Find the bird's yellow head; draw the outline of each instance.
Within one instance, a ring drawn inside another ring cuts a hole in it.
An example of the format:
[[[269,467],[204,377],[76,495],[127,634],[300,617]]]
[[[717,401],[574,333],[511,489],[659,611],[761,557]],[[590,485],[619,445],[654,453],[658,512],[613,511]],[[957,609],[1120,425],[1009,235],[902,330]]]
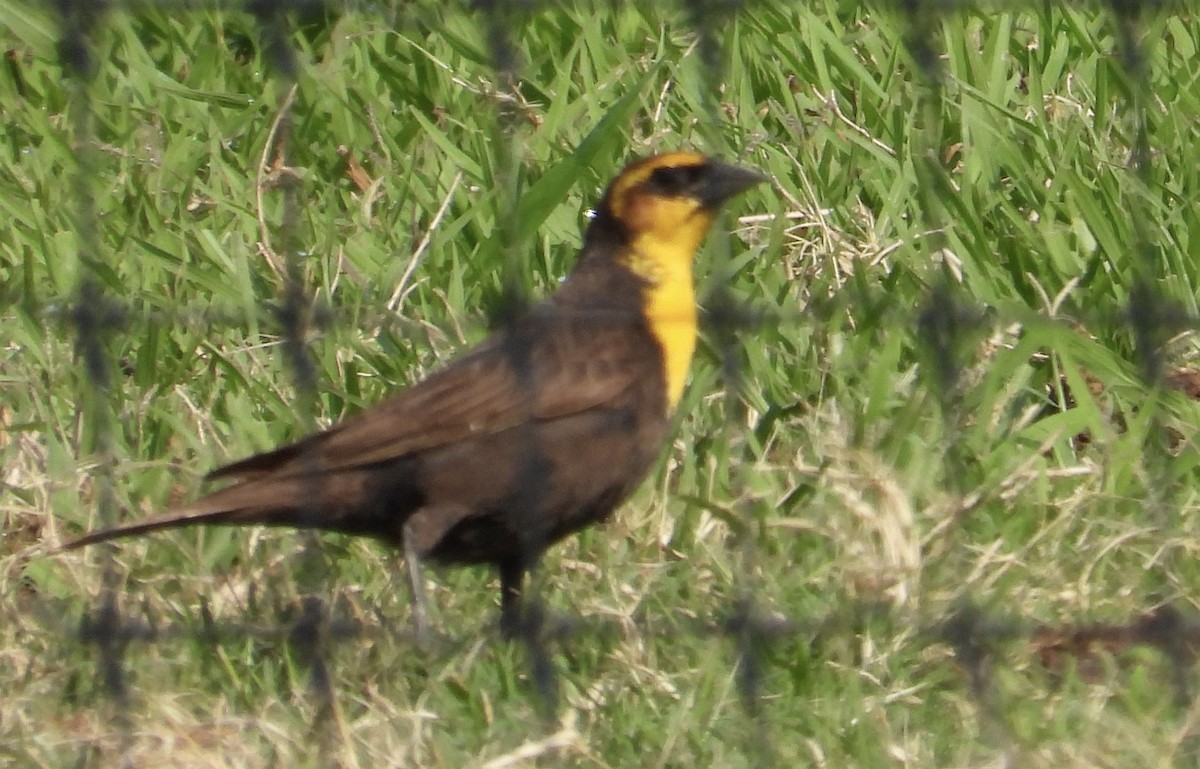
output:
[[[647,260],[639,260],[635,254],[629,266],[642,277],[654,282],[655,263],[675,255],[689,264],[707,232],[720,205],[730,198],[766,178],[757,172],[719,162],[698,153],[682,151],[653,156],[631,163],[612,182],[601,205],[601,211],[608,215],[624,229],[629,242],[635,245],[639,242],[655,245],[654,254],[646,254]]]
[[[675,152],[642,159],[627,166],[610,185],[597,212],[597,226],[618,231],[622,247],[615,251],[617,262],[644,281],[643,303],[646,317],[663,350],[669,405],[674,408],[680,397],[695,344],[697,316],[691,265],[720,205],[730,198],[766,178],[757,172],[723,163],[694,152]]]

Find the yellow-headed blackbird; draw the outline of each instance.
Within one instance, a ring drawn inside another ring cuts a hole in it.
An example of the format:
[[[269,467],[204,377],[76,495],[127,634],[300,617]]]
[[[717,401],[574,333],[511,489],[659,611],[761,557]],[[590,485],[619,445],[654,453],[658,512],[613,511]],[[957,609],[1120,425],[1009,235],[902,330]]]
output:
[[[558,291],[471,350],[416,385],[320,433],[218,469],[207,477],[235,483],[159,516],[83,536],[67,548],[163,529],[201,524],[290,526],[372,536],[404,549],[410,564],[421,557],[448,564],[494,564],[501,578],[502,627],[515,628],[523,576],[551,543],[607,517],[646,475],[666,441],[671,411],[679,400],[695,345],[697,315],[691,264],[720,204],[763,179],[763,175],[689,152],[675,152],[633,162],[611,182],[587,230],[578,263]]]

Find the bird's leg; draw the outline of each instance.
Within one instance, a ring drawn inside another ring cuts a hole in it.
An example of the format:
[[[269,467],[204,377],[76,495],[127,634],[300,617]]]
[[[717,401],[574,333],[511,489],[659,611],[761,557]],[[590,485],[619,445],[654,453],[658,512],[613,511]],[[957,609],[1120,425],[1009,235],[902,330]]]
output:
[[[410,527],[407,522],[404,527],[404,554],[406,570],[408,574],[412,593],[412,611],[416,637],[419,645],[425,645],[431,637],[427,611],[427,601],[423,574],[421,566],[421,559],[415,544],[416,538],[410,534]]]
[[[512,559],[500,562],[498,566],[501,583],[501,610],[500,627],[503,636],[508,639],[513,639],[519,636],[522,624],[522,605],[521,594],[525,568],[519,560]]]

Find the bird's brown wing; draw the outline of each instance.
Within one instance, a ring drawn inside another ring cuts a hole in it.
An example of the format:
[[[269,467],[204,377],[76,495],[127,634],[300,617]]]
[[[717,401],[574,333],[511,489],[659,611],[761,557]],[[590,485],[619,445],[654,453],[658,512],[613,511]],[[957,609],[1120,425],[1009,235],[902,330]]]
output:
[[[615,400],[647,372],[651,352],[631,321],[585,322],[550,315],[534,316],[530,327],[497,335],[416,385],[320,433],[274,451],[257,455],[214,471],[209,477],[250,480],[269,475],[278,478],[315,471],[326,472],[348,470],[383,462],[457,442],[501,432],[531,420],[549,420],[585,411]],[[523,348],[520,339],[530,340]]]

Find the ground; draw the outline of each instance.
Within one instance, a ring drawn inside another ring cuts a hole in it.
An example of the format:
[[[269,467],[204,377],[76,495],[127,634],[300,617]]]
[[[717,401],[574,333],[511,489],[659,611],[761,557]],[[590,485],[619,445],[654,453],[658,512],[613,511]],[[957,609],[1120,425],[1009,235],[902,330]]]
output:
[[[1140,767],[1190,762],[1195,712],[1190,651],[1200,584],[1194,404],[1148,386],[1147,375],[1191,368],[1199,271],[1190,242],[1200,193],[1197,19],[1179,9],[1115,18],[1097,3],[967,8],[915,22],[885,5],[758,3],[702,26],[722,46],[715,71],[686,12],[584,2],[535,9],[509,27],[520,85],[507,85],[481,14],[426,1],[308,20],[294,36],[298,77],[293,94],[249,15],[212,11],[122,10],[94,27],[95,78],[82,100],[57,62],[55,17],[14,0],[0,0],[0,149],[1,449],[0,640],[0,754],[15,765],[252,766],[914,766]],[[95,552],[55,552],[66,539],[99,524],[102,509],[137,517],[196,494],[204,471],[357,411],[480,339],[513,283],[542,296],[569,270],[587,214],[607,179],[632,156],[692,146],[765,171],[774,181],[736,201],[698,267],[709,324],[662,465],[612,522],[554,548],[536,577],[537,594],[574,622],[547,650],[559,703],[549,721],[528,649],[497,637],[494,576],[481,569],[429,573],[435,641],[415,644],[400,559],[373,543],[259,530],[182,531]],[[82,619],[97,608],[107,558],[131,640],[120,658],[126,704],[114,701]],[[305,335],[316,387],[308,396],[282,344],[278,308],[290,252],[319,311]],[[325,639],[334,713],[323,718],[296,622],[301,595],[322,595],[336,620]],[[85,273],[102,289],[96,324],[111,388],[97,395],[69,311]],[[79,104],[90,104],[93,137],[78,145],[71,136]]]

